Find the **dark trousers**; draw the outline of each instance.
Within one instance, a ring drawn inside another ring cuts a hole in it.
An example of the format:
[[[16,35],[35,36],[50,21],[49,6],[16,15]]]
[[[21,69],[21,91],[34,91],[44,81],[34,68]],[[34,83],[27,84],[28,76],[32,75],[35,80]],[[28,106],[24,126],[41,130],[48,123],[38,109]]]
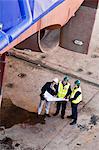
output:
[[[75,104],[71,103],[72,111],[72,120],[73,118],[75,122],[77,122],[77,118],[78,114],[77,110],[78,104]]]
[[[57,109],[56,109],[56,113],[58,114],[60,110],[60,108],[61,108],[61,116],[64,116],[65,115],[66,106],[67,102],[62,101],[62,102],[57,102]],[[61,107],[62,107],[62,108]]]

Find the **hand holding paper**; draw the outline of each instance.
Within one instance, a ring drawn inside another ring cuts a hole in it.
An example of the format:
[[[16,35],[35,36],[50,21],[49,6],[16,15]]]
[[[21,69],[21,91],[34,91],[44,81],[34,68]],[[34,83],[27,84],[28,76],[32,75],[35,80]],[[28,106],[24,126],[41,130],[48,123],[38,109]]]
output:
[[[69,100],[70,99],[66,99],[64,100],[68,102]]]
[[[47,91],[44,93],[44,97],[45,97],[47,101],[70,101],[68,99],[62,98],[58,98],[53,96],[49,93]]]

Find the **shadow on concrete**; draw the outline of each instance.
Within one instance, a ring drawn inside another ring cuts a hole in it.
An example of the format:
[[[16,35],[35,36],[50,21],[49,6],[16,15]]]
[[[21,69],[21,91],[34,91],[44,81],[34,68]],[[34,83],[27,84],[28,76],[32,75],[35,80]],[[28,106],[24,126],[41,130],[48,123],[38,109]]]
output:
[[[41,116],[38,118],[36,113],[29,112],[25,110],[14,105],[13,104],[10,99],[4,98],[6,99],[3,99],[2,103],[2,107],[0,109],[0,126],[4,126],[6,128],[10,128],[15,125],[18,124],[22,124],[22,123],[26,124],[25,123],[30,125],[34,125],[38,123],[44,124],[45,122],[45,117],[43,116]]]
[[[85,6],[97,9],[98,5],[98,2],[99,0],[85,0],[82,5]]]
[[[60,46],[66,49],[76,52],[84,54],[87,54],[88,53],[90,41],[94,25],[96,14],[97,9],[91,8],[93,7],[87,7],[85,4],[83,7],[82,5],[76,13],[75,12],[75,17],[72,17],[68,23],[64,26],[61,28],[60,41]],[[75,40],[82,44],[77,44],[77,42],[75,44]]]

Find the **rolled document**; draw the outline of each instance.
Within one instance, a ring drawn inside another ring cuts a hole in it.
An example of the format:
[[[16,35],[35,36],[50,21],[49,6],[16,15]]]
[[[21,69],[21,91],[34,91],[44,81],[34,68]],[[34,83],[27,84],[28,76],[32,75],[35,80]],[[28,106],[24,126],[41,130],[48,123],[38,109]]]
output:
[[[47,101],[53,101],[51,102],[58,101],[68,101],[68,99],[62,98],[58,98],[53,96],[49,93],[46,91],[45,90],[44,96]]]

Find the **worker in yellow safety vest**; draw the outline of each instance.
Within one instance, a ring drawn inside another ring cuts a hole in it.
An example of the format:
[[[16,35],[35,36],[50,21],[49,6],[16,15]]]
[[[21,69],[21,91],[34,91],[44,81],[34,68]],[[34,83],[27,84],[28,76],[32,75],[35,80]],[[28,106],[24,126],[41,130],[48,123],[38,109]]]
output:
[[[80,80],[76,80],[73,88],[71,92],[70,98],[72,111],[72,115],[66,117],[74,120],[69,124],[72,125],[73,125],[77,123],[77,116],[78,114],[77,109],[78,105],[82,100],[82,93],[80,85],[81,84]]]
[[[63,80],[64,81],[60,81],[58,87],[58,92],[57,97],[59,98],[63,98],[61,99],[65,98],[66,100],[69,95],[71,91],[71,86],[69,82],[69,77],[67,76],[65,76]],[[60,109],[61,107],[61,118],[64,119],[65,112],[66,108],[67,101],[59,101],[61,102],[57,102],[56,111],[54,115],[55,116],[59,114]]]

